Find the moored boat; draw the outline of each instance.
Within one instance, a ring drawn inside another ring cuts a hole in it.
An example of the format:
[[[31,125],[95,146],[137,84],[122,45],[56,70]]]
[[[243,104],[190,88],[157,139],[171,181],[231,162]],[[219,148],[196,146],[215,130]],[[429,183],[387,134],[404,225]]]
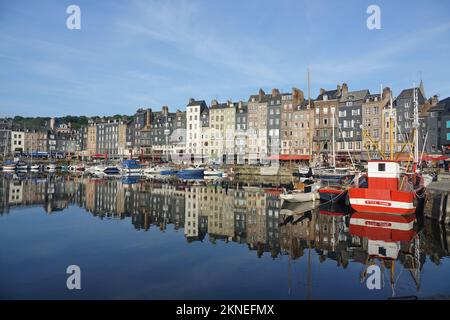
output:
[[[423,179],[419,173],[402,173],[400,169],[400,162],[393,160],[371,160],[368,165],[367,184],[366,188],[361,187],[349,189],[349,198],[352,208],[360,212],[402,214],[413,214],[415,211],[415,199],[421,196],[424,190],[424,184]]]
[[[122,166],[123,166],[122,172],[124,175],[133,176],[139,176],[143,174],[143,168],[142,166],[137,160],[133,159],[128,159],[130,160],[125,160],[122,162]]]
[[[285,194],[281,194],[280,197],[282,199],[289,202],[302,202],[315,201],[320,199],[319,193],[317,192],[310,192],[304,193],[306,192],[294,192],[296,191],[289,193]]]

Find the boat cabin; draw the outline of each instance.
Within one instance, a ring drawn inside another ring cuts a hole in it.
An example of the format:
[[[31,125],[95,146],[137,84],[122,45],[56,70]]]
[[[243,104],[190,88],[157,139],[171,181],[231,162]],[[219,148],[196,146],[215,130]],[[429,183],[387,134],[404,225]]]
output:
[[[400,163],[396,161],[388,160],[373,160],[368,162],[368,188],[375,189],[379,189],[398,190],[399,186],[400,176]]]

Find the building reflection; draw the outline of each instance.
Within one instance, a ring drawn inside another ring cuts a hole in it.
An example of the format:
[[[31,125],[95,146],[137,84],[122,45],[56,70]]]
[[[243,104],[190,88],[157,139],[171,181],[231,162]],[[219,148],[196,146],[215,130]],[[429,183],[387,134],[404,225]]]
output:
[[[320,263],[333,262],[339,267],[347,268],[351,262],[367,266],[377,263],[385,270],[394,272],[395,265],[399,264],[408,271],[418,287],[420,286],[420,273],[427,256],[434,264],[439,265],[442,259],[449,256],[450,227],[426,219],[420,227],[415,220],[388,220],[384,217],[372,216],[348,215],[347,208],[325,207],[314,208],[304,204],[293,204],[281,203],[279,189],[264,189],[257,187],[230,188],[221,185],[197,186],[139,181],[135,181],[54,175],[46,176],[33,175],[16,178],[4,176],[0,180],[0,214],[7,214],[14,208],[20,206],[36,206],[51,214],[63,211],[71,205],[79,206],[99,219],[129,219],[135,229],[147,231],[152,227],[164,232],[169,228],[176,231],[182,231],[187,242],[208,241],[213,244],[219,241],[244,244],[259,258],[266,255],[274,259],[283,255],[292,260],[304,259],[305,253],[314,251]],[[361,279],[367,276],[363,268]]]

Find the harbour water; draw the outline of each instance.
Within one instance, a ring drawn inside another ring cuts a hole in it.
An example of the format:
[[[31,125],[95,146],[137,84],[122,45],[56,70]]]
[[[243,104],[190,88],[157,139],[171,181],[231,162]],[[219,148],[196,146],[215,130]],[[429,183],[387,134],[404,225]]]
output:
[[[141,181],[66,175],[28,174],[22,177],[0,175],[0,298],[17,299],[312,299],[329,299],[450,298],[450,227],[425,218],[419,209],[412,227],[399,233],[388,228],[383,230],[355,228],[347,208],[317,207],[286,207],[279,198],[280,189],[260,186],[222,186],[218,184],[192,186],[176,183]],[[67,290],[68,265],[78,265],[81,270],[81,290]],[[381,269],[381,287],[370,289],[368,268],[371,264]]]

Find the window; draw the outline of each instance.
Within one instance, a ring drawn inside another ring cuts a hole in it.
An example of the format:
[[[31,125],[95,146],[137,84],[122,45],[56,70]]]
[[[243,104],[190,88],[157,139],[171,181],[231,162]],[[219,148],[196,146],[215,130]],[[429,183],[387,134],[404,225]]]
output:
[[[447,133],[447,139],[449,142],[450,138],[450,133]]]
[[[379,172],[383,172],[386,171],[386,164],[384,163],[379,163],[378,166],[378,170]]]
[[[450,128],[450,120],[447,120],[446,123],[446,128]]]

